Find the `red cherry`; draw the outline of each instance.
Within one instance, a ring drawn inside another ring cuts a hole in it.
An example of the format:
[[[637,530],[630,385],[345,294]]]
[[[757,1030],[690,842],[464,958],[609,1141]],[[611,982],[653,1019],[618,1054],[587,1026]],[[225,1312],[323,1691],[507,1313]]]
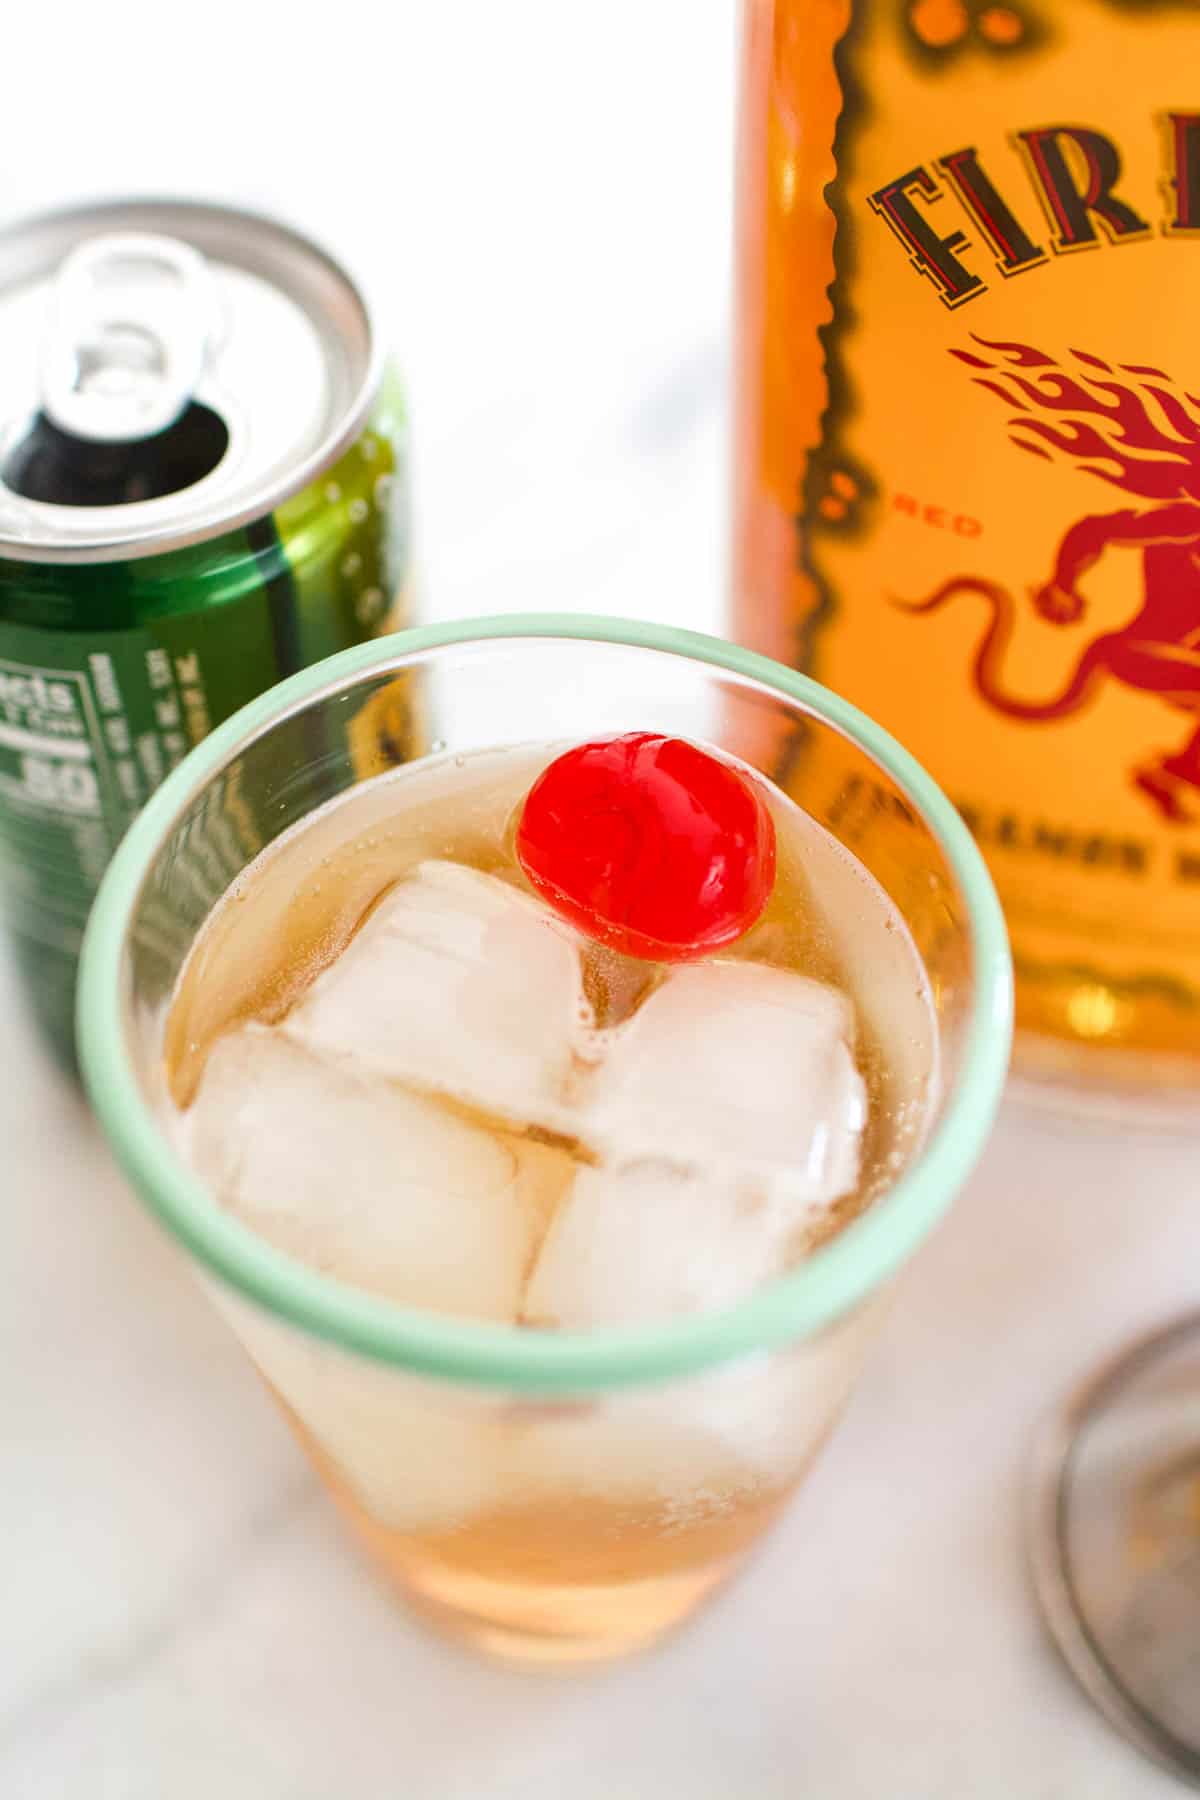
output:
[[[632,733],[575,747],[554,760],[537,779],[526,798],[516,833],[516,852],[523,871],[535,890],[584,934],[629,955],[672,963],[702,957],[737,939],[758,919],[768,900],[775,880],[775,832],[772,818],[760,793],[729,764],[683,740],[649,733]]]

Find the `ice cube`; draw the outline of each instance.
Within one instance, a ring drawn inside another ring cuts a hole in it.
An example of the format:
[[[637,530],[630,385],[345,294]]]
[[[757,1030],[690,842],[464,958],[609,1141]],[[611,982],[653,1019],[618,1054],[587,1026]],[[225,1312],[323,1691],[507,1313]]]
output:
[[[576,1055],[592,1019],[583,989],[577,938],[546,906],[495,877],[449,863],[430,860],[388,894],[335,963],[325,969],[284,1024],[289,1035],[324,1052],[351,1058],[358,1067],[456,1097],[471,1106],[521,1122],[569,1130],[564,1107]]]
[[[504,1460],[511,1430],[507,1398],[415,1376],[356,1355],[304,1334],[213,1282],[213,1296],[270,1386],[335,1475],[377,1523],[397,1530],[435,1532],[453,1529],[501,1502]]]
[[[856,1020],[848,997],[833,987],[785,970],[738,961],[714,961],[680,967],[647,999],[631,1020],[608,1035],[608,1052],[590,1080],[586,1129],[613,1163],[668,1158],[716,1180],[755,1177],[801,1215],[815,1216],[856,1186],[867,1107],[865,1089],[852,1054]]]
[[[841,1412],[881,1315],[877,1304],[849,1313],[815,1338],[769,1353],[754,1353],[688,1377],[618,1392],[600,1400],[530,1418],[512,1454],[526,1495],[551,1497],[564,1505],[580,1494],[628,1505],[664,1505],[679,1523],[729,1509],[747,1495],[770,1501],[804,1473]]]
[[[796,1223],[791,1208],[744,1182],[707,1180],[670,1164],[646,1161],[621,1168],[582,1169],[550,1225],[527,1288],[521,1316],[527,1324],[574,1328],[647,1322],[728,1305],[745,1296],[782,1268]]]
[[[321,1271],[406,1304],[484,1319],[513,1321],[527,1268],[546,1221],[545,1185],[562,1179],[561,1172],[534,1161],[525,1169],[511,1143],[471,1126],[429,1101],[318,1055],[269,1028],[251,1023],[220,1039],[211,1051],[196,1098],[182,1121],[187,1158],[227,1207],[273,1245]]]
[[[530,1275],[521,1316],[530,1323],[577,1329],[640,1322],[728,1306],[787,1268],[804,1249],[825,1211],[856,1184],[866,1095],[850,1049],[855,1020],[848,999],[830,987],[785,971],[735,962],[717,962],[676,970],[626,1024],[604,1034],[607,1050],[590,1077],[584,1110],[586,1135],[601,1148],[602,1166],[581,1171],[554,1217]]]

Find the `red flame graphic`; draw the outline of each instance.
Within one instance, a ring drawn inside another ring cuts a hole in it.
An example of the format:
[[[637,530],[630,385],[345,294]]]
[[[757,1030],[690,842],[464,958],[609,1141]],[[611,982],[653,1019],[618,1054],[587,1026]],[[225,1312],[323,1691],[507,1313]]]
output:
[[[1151,500],[1200,499],[1200,399],[1183,391],[1161,370],[1138,364],[1113,365],[1083,350],[1069,351],[1076,368],[1065,368],[1050,356],[1027,345],[973,337],[973,341],[994,354],[990,359],[961,349],[950,353],[977,373],[973,380],[1018,411],[1008,420],[1012,442],[1029,453],[1053,461],[1053,451],[1072,460],[1081,469],[1125,491]]]

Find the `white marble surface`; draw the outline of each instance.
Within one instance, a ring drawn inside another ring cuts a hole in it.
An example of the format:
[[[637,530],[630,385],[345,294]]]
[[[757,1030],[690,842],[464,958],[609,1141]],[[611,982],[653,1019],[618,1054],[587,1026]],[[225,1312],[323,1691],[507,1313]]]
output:
[[[1061,1800],[1163,1800],[1180,1789],[1124,1747],[1080,1700],[1040,1640],[1026,1586],[1018,1528],[1019,1479],[1030,1426],[1044,1400],[1122,1335],[1194,1300],[1200,1161],[1193,1150],[1008,1116],[953,1217],[916,1262],[845,1425],[787,1523],[748,1576],[687,1634],[649,1659],[593,1676],[546,1679],[480,1666],[425,1638],[381,1594],[347,1547],[284,1427],[167,1244],[130,1201],[80,1103],[40,1061],[0,964],[5,1073],[0,1092],[6,1254],[0,1262],[0,1794],[7,1800],[392,1800],[672,1800]],[[168,53],[161,4],[35,12],[9,28],[6,136],[0,199],[10,213],[85,191],[185,187],[272,205],[372,252],[413,391],[423,588],[430,613],[568,604],[717,625],[725,554],[722,377],[733,32],[732,0],[614,0],[599,10],[552,0],[398,0],[385,33],[362,8],[309,23],[294,7],[216,3],[177,19]]]

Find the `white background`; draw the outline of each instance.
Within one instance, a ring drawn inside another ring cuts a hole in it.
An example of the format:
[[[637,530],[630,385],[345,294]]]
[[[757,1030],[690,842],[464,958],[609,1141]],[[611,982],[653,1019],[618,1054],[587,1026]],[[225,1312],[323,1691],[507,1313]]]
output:
[[[70,4],[65,10],[32,0],[10,24],[0,198],[10,216],[81,196],[152,191],[198,193],[274,210],[336,246],[367,272],[407,376],[413,406],[421,559],[429,607],[446,614],[585,603],[694,623],[715,621],[723,569],[725,483],[716,431],[727,306],[736,24],[734,0],[395,0],[387,6],[242,4]]]
[[[3,1800],[508,1800],[742,1800],[1059,1800],[1147,1800],[1179,1791],[1107,1733],[1042,1646],[1024,1576],[1018,1518],[1028,1431],[1045,1401],[1123,1334],[1192,1299],[1197,1235],[1195,1154],[1091,1128],[1086,1134],[1007,1116],[978,1176],[903,1285],[892,1322],[840,1436],[756,1570],[682,1638],[648,1661],[578,1680],[545,1680],[476,1665],[418,1635],[351,1557],[282,1425],[158,1235],[130,1202],[81,1106],[42,1063],[3,979],[4,1077],[0,1089],[0,1784]],[[724,396],[735,25],[733,0],[415,0],[321,11],[220,0],[203,7],[22,5],[7,22],[1,202],[9,216],[86,194],[177,190],[258,203],[341,245],[372,270],[412,394],[420,583],[427,615],[572,605],[714,627],[721,619],[726,541]]]

